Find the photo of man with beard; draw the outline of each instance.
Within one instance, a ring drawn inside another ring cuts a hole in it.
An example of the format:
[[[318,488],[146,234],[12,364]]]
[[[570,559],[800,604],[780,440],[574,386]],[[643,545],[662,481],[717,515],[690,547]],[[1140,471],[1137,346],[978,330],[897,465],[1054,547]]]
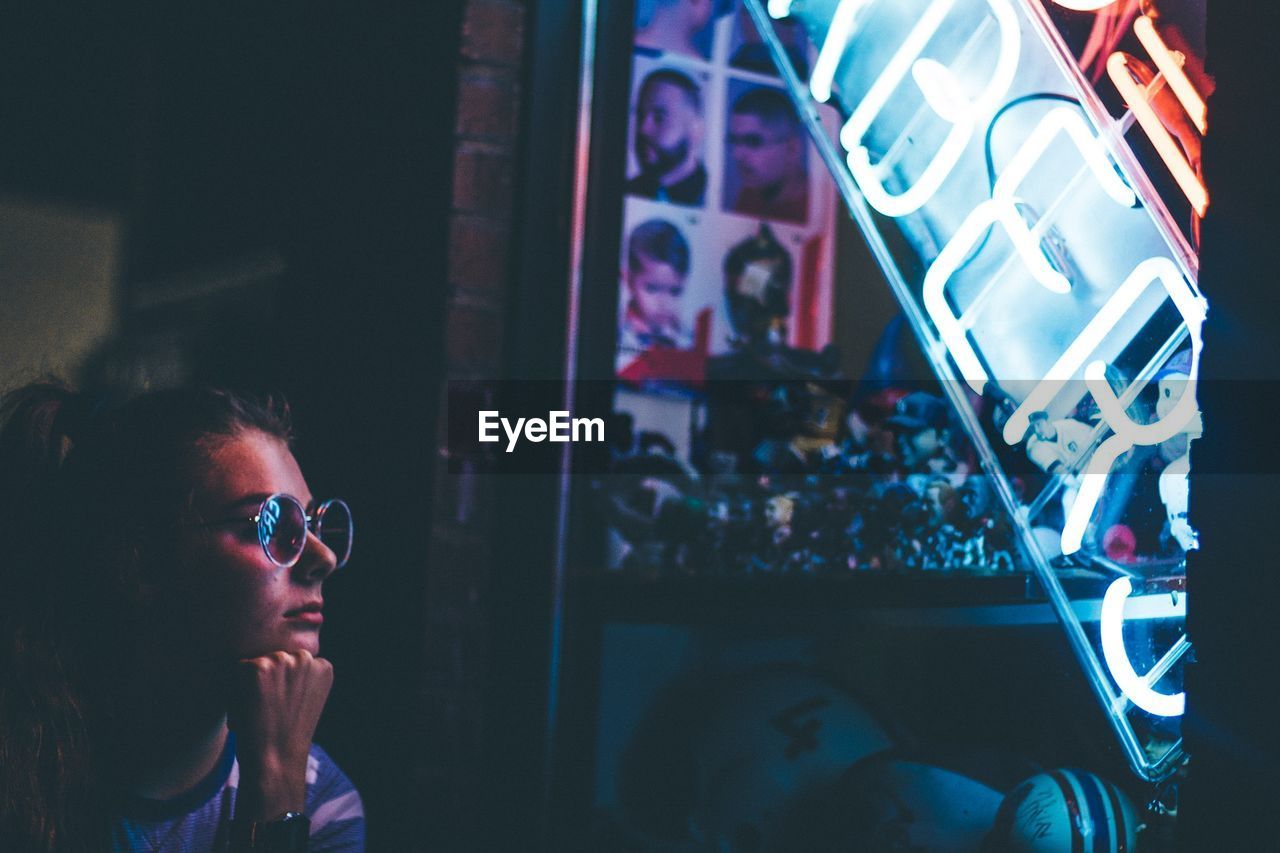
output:
[[[707,173],[702,160],[704,125],[701,88],[688,74],[669,68],[662,68],[647,75],[639,87],[634,120],[634,152],[640,171],[626,183],[627,194],[683,205],[698,206],[703,204],[707,183]]]

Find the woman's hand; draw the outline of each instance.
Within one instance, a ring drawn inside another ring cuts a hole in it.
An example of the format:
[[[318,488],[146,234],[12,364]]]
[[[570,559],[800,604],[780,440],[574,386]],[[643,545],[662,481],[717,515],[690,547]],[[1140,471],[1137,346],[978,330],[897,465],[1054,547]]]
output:
[[[331,663],[304,650],[294,652],[275,651],[271,654],[241,661],[237,670],[228,722],[236,736],[236,749],[241,772],[236,819],[274,820],[289,812],[303,812],[305,805],[306,782],[305,777],[310,747],[318,721],[332,686],[333,676]]]

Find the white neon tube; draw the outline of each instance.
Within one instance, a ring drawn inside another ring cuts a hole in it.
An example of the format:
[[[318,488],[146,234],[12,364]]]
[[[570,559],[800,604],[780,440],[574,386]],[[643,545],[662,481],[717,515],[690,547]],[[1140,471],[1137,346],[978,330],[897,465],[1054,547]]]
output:
[[[927,271],[923,283],[922,298],[929,315],[966,381],[975,392],[980,394],[989,378],[978,356],[970,345],[959,317],[952,313],[944,295],[948,282],[989,227],[994,224],[1001,225],[1010,238],[1018,255],[1039,284],[1052,292],[1063,293],[1070,291],[1070,282],[1050,265],[1034,235],[1028,228],[1011,200],[999,196],[982,203],[972,210]]]
[[[1178,145],[1149,104],[1145,90],[1130,77],[1125,54],[1118,52],[1112,54],[1107,61],[1108,74],[1189,201],[1199,216],[1204,216],[1208,203],[1207,190],[1186,159]]]
[[[1059,133],[1065,133],[1110,198],[1125,208],[1133,205],[1137,197],[1114,169],[1105,149],[1082,118],[1067,107],[1051,109],[1039,122],[997,179],[992,198],[972,211],[927,272],[923,289],[923,300],[941,336],[971,388],[980,394],[988,378],[957,317],[952,313],[943,296],[947,282],[991,223],[998,222],[1003,225],[1024,263],[1040,285],[1055,293],[1068,293],[1072,284],[1048,263],[1035,236],[1018,213],[1014,202],[1017,189]],[[1119,319],[1115,316],[1090,344],[1088,338],[1075,353],[1071,348],[1011,418],[1004,431],[1006,441],[1011,445],[1021,441],[1029,422],[1029,413],[1040,409],[1050,400],[1062,381],[1073,377],[1087,356]]]
[[[1049,376],[1034,388],[1006,425],[1004,437],[1011,444],[1017,443],[1025,432],[1030,412],[1042,410],[1060,387],[1060,383],[1073,376],[1082,358],[1095,349],[1152,283],[1160,282],[1182,315],[1192,341],[1191,370],[1187,386],[1172,410],[1154,424],[1138,424],[1131,420],[1105,378],[1105,362],[1097,359],[1084,368],[1086,384],[1098,403],[1105,422],[1116,432],[1095,451],[1081,480],[1079,491],[1068,512],[1061,539],[1062,553],[1071,555],[1081,548],[1084,534],[1116,459],[1137,444],[1158,444],[1181,432],[1198,413],[1194,390],[1201,345],[1201,328],[1207,309],[1205,300],[1193,293],[1171,261],[1166,258],[1153,258],[1140,263],[1051,370]]]
[[[1140,41],[1152,57],[1159,70],[1202,136],[1207,132],[1206,104],[1191,82],[1182,67],[1184,60],[1181,55],[1170,50],[1156,29],[1153,22],[1149,17],[1142,15],[1134,20],[1134,29]]]
[[[1085,368],[1085,380],[1109,426],[1133,444],[1152,445],[1165,441],[1182,432],[1198,413],[1195,391],[1202,344],[1202,326],[1207,314],[1207,302],[1192,291],[1175,269],[1164,267],[1155,272],[1181,315],[1188,330],[1191,342],[1190,373],[1176,404],[1165,416],[1150,424],[1138,424],[1129,417],[1124,406],[1114,393],[1105,377],[1105,363],[1099,360],[1091,363]]]
[[[1066,382],[1075,379],[1090,355],[1097,349],[1153,281],[1161,281],[1171,294],[1178,287],[1173,282],[1182,282],[1181,274],[1172,260],[1164,257],[1153,257],[1140,262],[1086,326],[1009,418],[1003,431],[1004,440],[1011,446],[1021,441],[1029,425],[1029,418],[1032,413],[1047,409],[1049,403]]]
[[[768,0],[767,10],[769,15],[775,19],[781,19],[789,16],[793,0]]]
[[[1061,551],[1065,555],[1073,554],[1082,547],[1083,538],[1116,459],[1133,447],[1133,443],[1122,436],[1112,435],[1097,448],[1080,480],[1080,485],[1067,513],[1060,540]]]
[[[991,111],[1012,84],[1021,49],[1020,32],[1016,14],[1007,0],[986,0],[1000,31],[1000,50],[991,79],[979,97],[945,107],[940,115],[953,125],[934,157],[922,171],[914,184],[898,195],[884,189],[883,178],[889,167],[883,162],[873,165],[870,151],[861,144],[864,136],[909,71],[914,71],[921,54],[954,5],[954,0],[936,0],[927,9],[840,131],[840,142],[848,152],[847,165],[868,203],[885,215],[899,217],[916,211],[935,194],[955,166],[972,137],[977,120]],[[959,81],[949,69],[933,60],[925,60],[925,69],[912,75],[918,87],[923,79],[930,90],[921,92],[932,110],[939,100],[962,91]]]
[[[809,85],[812,96],[821,104],[830,100],[835,72],[847,46],[854,34],[857,14],[872,0],[841,0],[834,13],[812,72]],[[770,1],[770,15],[777,18],[785,16],[774,13],[774,3]],[[789,14],[791,2],[787,0],[785,14]]]
[[[1030,172],[1059,133],[1065,133],[1078,150],[1083,160],[1109,197],[1124,208],[1136,205],[1136,195],[1116,170],[1105,148],[1078,112],[1070,107],[1057,107],[1045,114],[1001,172],[992,194],[1013,198],[1017,188]]]
[[[1076,11],[1097,11],[1115,2],[1115,0],[1052,0],[1059,6]]]
[[[968,112],[968,100],[955,77],[941,62],[927,58],[921,58],[911,65],[911,76],[928,104],[936,114],[951,123],[958,124],[964,121]]]
[[[1129,659],[1123,638],[1124,604],[1133,589],[1128,577],[1120,577],[1111,584],[1104,596],[1100,617],[1100,630],[1103,653],[1108,668],[1122,694],[1137,707],[1156,716],[1171,717],[1181,716],[1185,711],[1185,693],[1167,694],[1155,691],[1134,669]]]

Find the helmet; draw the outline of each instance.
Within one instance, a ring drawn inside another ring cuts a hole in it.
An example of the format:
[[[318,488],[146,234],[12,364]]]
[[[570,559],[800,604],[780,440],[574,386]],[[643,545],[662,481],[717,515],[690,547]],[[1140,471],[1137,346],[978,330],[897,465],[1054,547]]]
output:
[[[1069,853],[1074,850],[1107,851],[1111,853],[1134,850],[1141,825],[1136,811],[1126,796],[1117,786],[1091,773],[1079,770],[1060,769],[1030,777],[1008,794],[1001,806],[987,843],[987,849],[1020,853]]]

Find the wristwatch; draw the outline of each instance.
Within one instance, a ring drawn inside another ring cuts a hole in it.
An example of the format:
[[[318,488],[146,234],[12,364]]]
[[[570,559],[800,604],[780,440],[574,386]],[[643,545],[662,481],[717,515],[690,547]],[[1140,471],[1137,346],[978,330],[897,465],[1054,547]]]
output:
[[[233,853],[306,853],[308,846],[310,823],[307,816],[298,812],[288,812],[279,818],[269,821],[235,820],[231,822],[230,848]]]

